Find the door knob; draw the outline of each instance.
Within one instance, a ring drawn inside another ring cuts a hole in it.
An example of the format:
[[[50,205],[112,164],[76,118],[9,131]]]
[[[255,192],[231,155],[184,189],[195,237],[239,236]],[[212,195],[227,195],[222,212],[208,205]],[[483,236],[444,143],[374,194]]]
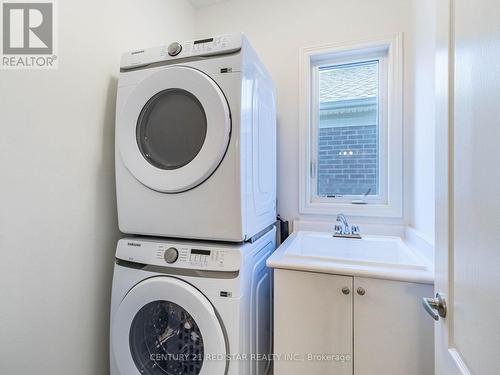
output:
[[[366,293],[365,289],[361,287],[358,287],[357,290],[357,294],[361,296],[364,296]]]
[[[348,295],[350,292],[350,288],[348,287],[344,287],[342,288],[342,292],[344,295]]]
[[[446,301],[443,295],[436,293],[436,298],[423,298],[422,303],[426,311],[434,320],[438,321],[440,317],[445,318],[447,311]]]

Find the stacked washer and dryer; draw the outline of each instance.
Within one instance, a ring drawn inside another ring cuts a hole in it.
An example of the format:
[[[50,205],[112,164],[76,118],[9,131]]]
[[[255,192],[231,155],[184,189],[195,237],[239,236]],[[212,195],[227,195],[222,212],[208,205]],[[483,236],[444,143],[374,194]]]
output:
[[[116,175],[119,229],[130,236],[118,241],[112,293],[110,350],[111,354],[111,375],[264,375],[270,371],[272,305],[271,292],[272,277],[265,262],[276,246],[274,224],[276,217],[276,128],[275,89],[271,78],[243,34],[230,34],[123,54],[118,87],[116,131]]]

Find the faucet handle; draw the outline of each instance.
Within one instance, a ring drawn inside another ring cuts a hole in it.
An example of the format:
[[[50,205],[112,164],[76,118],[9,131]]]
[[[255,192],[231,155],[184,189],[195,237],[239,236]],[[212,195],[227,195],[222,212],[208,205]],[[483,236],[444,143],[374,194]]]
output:
[[[343,225],[339,224],[335,224],[334,229],[336,234],[343,234]]]
[[[358,225],[355,225],[351,226],[351,234],[354,235],[359,235],[360,231],[359,227]]]

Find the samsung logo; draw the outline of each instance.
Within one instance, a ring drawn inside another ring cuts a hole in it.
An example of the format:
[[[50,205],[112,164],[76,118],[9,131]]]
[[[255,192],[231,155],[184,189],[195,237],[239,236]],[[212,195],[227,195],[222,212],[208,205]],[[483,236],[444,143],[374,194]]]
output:
[[[146,52],[143,50],[139,50],[141,51],[136,51],[130,53],[133,55],[140,54]]]
[[[140,247],[141,247],[141,244],[137,243],[128,242],[127,245],[131,246]]]

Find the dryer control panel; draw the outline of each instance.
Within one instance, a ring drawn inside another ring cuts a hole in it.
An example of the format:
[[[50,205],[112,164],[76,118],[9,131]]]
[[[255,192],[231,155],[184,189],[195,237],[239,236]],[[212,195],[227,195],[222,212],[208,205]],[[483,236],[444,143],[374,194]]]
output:
[[[195,245],[178,241],[167,242],[141,239],[123,239],[118,242],[116,257],[122,260],[147,265],[152,265],[177,268],[206,270],[213,271],[239,271],[241,262],[241,253],[245,245],[236,245],[232,247],[225,245],[218,246],[210,244],[205,244]]]
[[[230,53],[238,51],[242,48],[242,41],[243,35],[239,33],[237,34],[227,34],[213,37],[181,42],[174,41],[167,45],[129,52],[122,55],[120,66],[122,70],[132,69],[146,66],[150,64],[166,61],[173,60],[190,58],[198,56],[203,57]]]

